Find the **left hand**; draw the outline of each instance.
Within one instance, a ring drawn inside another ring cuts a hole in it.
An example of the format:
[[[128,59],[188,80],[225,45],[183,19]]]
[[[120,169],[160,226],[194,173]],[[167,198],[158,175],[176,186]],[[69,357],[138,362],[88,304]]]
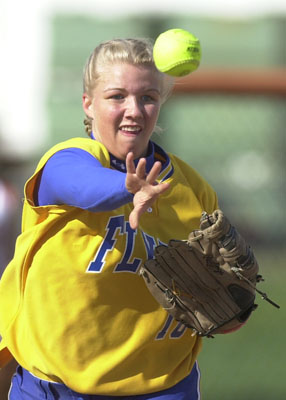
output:
[[[126,162],[127,175],[125,184],[128,191],[134,194],[133,203],[134,207],[129,217],[129,222],[132,229],[137,229],[139,225],[139,220],[142,214],[153,204],[157,197],[166,191],[169,187],[169,183],[162,183],[158,184],[156,180],[161,170],[161,163],[157,160],[148,174],[146,174],[146,159],[142,157],[139,161],[137,166],[135,168],[133,152],[127,153]]]

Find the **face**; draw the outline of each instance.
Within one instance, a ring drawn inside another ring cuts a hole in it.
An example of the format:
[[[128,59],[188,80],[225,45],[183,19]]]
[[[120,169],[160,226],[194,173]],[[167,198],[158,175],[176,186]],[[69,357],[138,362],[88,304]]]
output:
[[[83,107],[86,114],[93,120],[92,125],[93,133],[96,139],[104,144],[111,154],[124,161],[128,152],[132,151],[135,158],[144,157],[159,114],[161,102],[161,95],[160,91],[161,83],[161,78],[159,73],[151,67],[139,66],[123,63],[116,63],[118,64],[108,65],[101,74],[96,87],[93,92],[91,97],[86,94],[83,95]]]

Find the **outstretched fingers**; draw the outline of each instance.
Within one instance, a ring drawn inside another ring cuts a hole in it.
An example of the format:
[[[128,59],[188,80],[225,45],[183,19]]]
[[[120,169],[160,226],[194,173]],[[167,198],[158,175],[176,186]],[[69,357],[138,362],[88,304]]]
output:
[[[133,203],[134,207],[129,217],[130,227],[135,230],[139,225],[139,220],[141,216],[156,199],[160,195],[166,191],[169,187],[169,183],[158,183],[157,180],[161,170],[161,164],[159,161],[155,162],[150,171],[146,174],[146,158],[141,158],[135,168],[135,166],[133,153],[131,152],[127,154],[126,161],[127,176],[126,177],[126,187],[128,191],[134,194]]]
[[[127,173],[129,173],[134,174],[136,171],[134,163],[134,156],[132,152],[129,152],[126,157],[126,167]]]
[[[146,176],[146,160],[145,158],[141,158],[138,163],[136,169],[136,175],[137,175],[139,179],[145,180]]]
[[[162,165],[161,166],[161,162],[157,161],[156,161],[152,167],[146,178],[146,182],[150,184],[154,184],[160,173]]]

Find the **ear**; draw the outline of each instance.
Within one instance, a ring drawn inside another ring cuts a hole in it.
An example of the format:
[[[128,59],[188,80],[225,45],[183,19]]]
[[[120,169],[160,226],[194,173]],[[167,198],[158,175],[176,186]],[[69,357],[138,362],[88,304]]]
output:
[[[91,118],[93,119],[93,114],[91,109],[92,101],[92,100],[85,92],[82,97],[82,103],[83,109],[86,115]]]

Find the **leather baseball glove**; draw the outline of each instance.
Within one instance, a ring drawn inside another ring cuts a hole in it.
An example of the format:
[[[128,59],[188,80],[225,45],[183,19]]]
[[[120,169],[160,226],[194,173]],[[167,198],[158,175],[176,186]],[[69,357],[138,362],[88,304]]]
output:
[[[251,249],[244,239],[230,223],[221,210],[216,210],[210,215],[204,212],[201,219],[200,229],[191,232],[187,240],[171,240],[167,246],[161,245],[156,247],[154,259],[146,261],[140,272],[143,277],[148,288],[154,297],[174,318],[193,330],[195,335],[211,337],[216,334],[236,329],[247,320],[251,313],[257,306],[254,302],[256,292],[260,293],[262,297],[278,308],[280,307],[270,300],[265,293],[261,292],[256,288],[256,284],[263,279],[258,273],[259,266]]]

